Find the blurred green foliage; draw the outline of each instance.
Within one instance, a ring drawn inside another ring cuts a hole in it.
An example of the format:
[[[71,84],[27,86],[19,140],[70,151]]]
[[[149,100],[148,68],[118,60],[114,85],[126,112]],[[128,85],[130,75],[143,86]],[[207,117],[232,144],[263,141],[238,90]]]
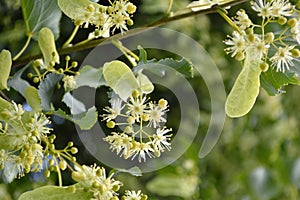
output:
[[[299,90],[296,86],[286,88],[286,93],[271,98],[263,89],[254,108],[247,116],[237,119],[227,118],[221,138],[211,153],[203,159],[198,159],[198,153],[210,121],[210,101],[208,91],[200,76],[189,80],[197,94],[199,99],[201,115],[198,135],[189,149],[180,159],[169,166],[156,172],[147,173],[140,177],[134,177],[128,174],[120,173],[117,178],[125,184],[124,188],[141,190],[148,195],[150,200],[178,200],[183,199],[190,200],[194,199],[233,200],[277,200],[288,199],[295,200],[300,199],[299,189],[300,185],[300,123],[300,108],[297,104],[299,96]],[[205,48],[218,66],[223,78],[226,89],[228,93],[242,65],[225,54],[223,40],[233,30],[216,14],[209,14],[181,20],[165,25],[164,27],[179,31],[192,37]],[[20,47],[20,42],[25,42],[25,30],[18,1],[0,0],[0,47],[17,51]],[[139,13],[135,16],[135,26],[138,27],[163,16],[166,9],[168,1],[154,0],[135,1],[138,6]],[[0,184],[0,199],[6,200],[15,199],[24,191],[46,183],[40,180],[36,181],[30,177],[26,177],[9,184]],[[79,148],[79,162],[92,163],[96,161],[84,151],[71,123],[65,123],[61,125],[53,125],[56,130],[64,135],[58,135],[58,146],[72,139]],[[184,0],[174,0],[173,10],[177,10],[187,5],[190,1]],[[239,8],[249,9],[249,2],[242,5],[232,8],[231,15]],[[60,42],[70,34],[71,30],[62,29]],[[84,59],[84,52],[73,54],[80,59]],[[70,22],[63,18],[62,25],[70,26]],[[64,184],[71,183],[69,179],[65,177]],[[53,176],[49,183],[57,179]],[[82,35],[87,34],[82,31]]]

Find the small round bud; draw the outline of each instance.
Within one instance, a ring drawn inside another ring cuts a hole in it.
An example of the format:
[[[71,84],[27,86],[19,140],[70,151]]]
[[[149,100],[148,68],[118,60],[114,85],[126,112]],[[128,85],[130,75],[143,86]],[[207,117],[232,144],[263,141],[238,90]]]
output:
[[[45,170],[44,172],[44,176],[47,178],[49,178],[51,173],[49,170]]]
[[[268,64],[264,62],[265,63],[261,63],[260,66],[260,67],[263,72],[265,72],[269,69],[269,65]]]
[[[58,88],[56,89],[60,89],[61,88],[61,84],[57,83],[56,87]]]
[[[33,136],[38,136],[39,134],[40,133],[36,130],[33,130],[32,133]]]
[[[49,63],[50,67],[54,67],[55,66],[55,62],[54,61],[50,61]]]
[[[292,52],[293,57],[297,58],[300,57],[300,50],[298,49],[293,49],[292,51],[291,49],[291,54]]]
[[[130,124],[136,123],[135,122],[135,118],[131,116],[127,118],[127,122]]]
[[[296,18],[292,18],[290,19],[289,19],[287,23],[289,27],[294,27],[296,25],[297,21],[297,19]]]
[[[60,169],[64,171],[67,167],[67,162],[65,160],[61,160],[59,164]]]
[[[108,14],[109,13],[113,13],[115,9],[111,6],[110,5],[107,9]]]
[[[142,114],[141,116],[142,120],[146,122],[149,121],[149,117],[150,118],[148,114]]]
[[[98,176],[102,176],[103,174],[102,170],[99,168],[98,168],[96,172],[97,177]]]
[[[282,25],[286,24],[287,20],[287,18],[280,16],[282,17],[279,17],[277,21],[278,23],[278,24]]]
[[[161,153],[160,151],[156,150],[155,149],[154,154],[156,157],[160,157]]]
[[[84,180],[84,175],[82,173],[78,172],[74,171],[76,172],[72,172],[71,176],[73,180],[76,180],[74,181],[80,182],[83,178]]]
[[[71,160],[72,162],[76,162],[76,157],[72,157]]]
[[[87,11],[92,12],[96,11],[95,10],[95,7],[91,4],[89,4],[87,8]]]
[[[141,195],[141,200],[147,200],[148,198],[148,196],[144,194]]]
[[[75,72],[75,76],[76,76],[80,75],[80,72]]]
[[[242,52],[238,52],[235,57],[236,60],[241,61],[245,59],[245,54]]]
[[[54,140],[56,139],[56,135],[55,134],[51,134],[48,138],[50,138]]]
[[[36,66],[42,66],[44,64],[42,59],[36,59],[33,64]]]
[[[75,20],[74,23],[77,27],[78,26],[82,24],[84,22],[81,20]]]
[[[71,147],[75,144],[71,141],[69,141],[67,146],[70,147]]]
[[[52,166],[55,164],[55,160],[53,158],[49,160],[49,165]]]
[[[112,190],[116,192],[117,191],[121,188],[120,187],[119,185],[113,185]]]
[[[63,74],[64,73],[64,69],[63,68],[59,68],[58,71],[59,74]]]
[[[134,24],[133,20],[129,19],[126,20],[128,25],[131,26]]]
[[[136,12],[136,6],[134,4],[130,3],[128,3],[127,8],[127,12],[130,14],[132,14]]]
[[[99,5],[99,12],[103,13],[106,12],[107,7],[102,5]]]
[[[66,56],[65,59],[67,61],[69,61],[71,59],[70,56]]]
[[[11,117],[11,113],[9,111],[5,110],[3,111],[2,111],[0,115],[1,115],[1,118],[5,119],[9,119]]]
[[[97,38],[98,35],[99,37],[101,33],[99,29],[96,29],[94,32],[94,34]]]
[[[275,37],[273,33],[274,32],[270,32],[266,34],[266,38],[265,39],[267,43],[272,43],[273,42]]]
[[[138,90],[134,90],[132,93],[132,95],[135,99],[136,98],[139,96],[139,91]]]
[[[34,77],[33,82],[35,83],[37,83],[41,80],[37,77]]]
[[[254,34],[252,33],[250,34],[248,34],[247,37],[250,43],[251,41],[251,43],[255,42],[256,38]]]
[[[27,77],[31,79],[33,76],[33,74],[32,73],[28,73],[27,76]]]
[[[78,66],[78,62],[74,61],[72,63],[72,68],[76,68]]]
[[[160,99],[158,102],[158,106],[161,108],[166,108],[168,104],[168,101],[164,99]]]
[[[110,121],[106,123],[106,126],[109,128],[114,128],[115,126],[115,122],[114,121]]]
[[[72,154],[76,154],[78,151],[79,150],[75,147],[72,147],[70,150]]]
[[[246,33],[247,35],[255,33],[253,31],[253,29],[249,28],[250,29],[246,29]]]

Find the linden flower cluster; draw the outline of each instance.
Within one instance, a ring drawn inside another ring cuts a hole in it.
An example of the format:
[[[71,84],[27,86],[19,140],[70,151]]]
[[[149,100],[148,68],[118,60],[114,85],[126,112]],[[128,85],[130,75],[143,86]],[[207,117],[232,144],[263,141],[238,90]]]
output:
[[[119,181],[112,178],[114,174],[113,173],[109,176],[107,177],[105,169],[94,164],[95,165],[89,166],[83,165],[79,167],[75,167],[76,171],[72,172],[72,177],[73,179],[81,184],[85,190],[87,190],[93,193],[93,197],[92,200],[119,200],[118,193],[117,193],[123,184]],[[125,195],[122,199],[127,200],[133,199],[142,200],[146,200],[147,196],[141,193],[141,191],[136,192],[134,191],[127,191],[126,190]]]
[[[117,155],[123,156],[125,159],[138,157],[138,161],[146,161],[146,155],[150,158],[158,157],[166,150],[170,151],[171,147],[170,141],[172,134],[169,133],[173,130],[165,127],[161,127],[161,123],[166,123],[166,118],[164,117],[168,110],[168,102],[164,99],[160,99],[157,103],[149,100],[143,92],[134,91],[131,97],[123,104],[122,100],[118,98],[113,98],[111,101],[111,107],[105,107],[104,110],[108,113],[102,115],[103,119],[107,122],[107,128],[114,128],[116,124],[120,127],[124,127],[122,132],[113,132],[108,136],[104,138],[104,141],[109,142],[111,151],[116,151]],[[117,124],[116,120],[121,120]]]
[[[269,67],[269,63],[278,72],[285,72],[295,65],[295,61],[299,61],[300,53],[299,49],[300,39],[300,21],[299,10],[287,0],[275,0],[273,1],[257,0],[251,2],[251,7],[262,19],[261,24],[254,24],[244,10],[239,10],[236,15],[230,23],[236,29],[233,33],[225,42],[229,47],[224,50],[240,61],[245,60],[245,55],[249,51],[254,50],[256,58],[262,61],[261,66],[262,71],[267,71]],[[269,26],[278,26],[279,31],[275,33],[267,31]]]
[[[116,29],[120,29],[122,33],[124,31],[128,31],[127,25],[132,26],[133,22],[130,17],[136,10],[136,6],[127,0],[119,0],[113,2],[110,6],[106,6],[95,4],[91,4],[86,8],[80,8],[78,17],[73,21],[77,25],[84,26],[84,28],[88,28],[90,24],[95,25],[97,29],[94,33],[88,37],[110,37],[110,29],[113,28],[112,31],[113,33]]]
[[[19,178],[32,171],[37,172],[43,168],[44,152],[43,148],[41,145],[41,141],[47,140],[47,136],[52,129],[47,126],[51,123],[43,113],[36,113],[32,114],[23,110],[22,106],[17,104],[13,102],[9,108],[5,109],[1,112],[0,135],[0,141],[1,145],[0,154],[0,169],[2,169],[6,177],[6,181],[9,182],[18,177]]]

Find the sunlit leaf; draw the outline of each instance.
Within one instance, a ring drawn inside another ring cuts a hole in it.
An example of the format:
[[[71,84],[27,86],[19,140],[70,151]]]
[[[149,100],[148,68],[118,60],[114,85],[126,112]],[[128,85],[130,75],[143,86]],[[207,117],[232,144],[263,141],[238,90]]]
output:
[[[214,6],[219,5],[217,6],[222,6],[223,4],[233,2],[237,0],[197,0],[199,1],[194,1],[187,6],[187,8],[189,8],[193,11],[195,12],[208,9]]]
[[[105,81],[103,79],[102,72],[102,68],[96,68],[87,65],[80,69],[79,72],[80,74],[77,76],[75,76],[76,86],[76,88],[78,88],[82,86],[88,86],[93,88],[97,88],[105,84]]]
[[[51,186],[47,186],[41,187],[31,191],[26,192],[21,195],[18,200],[75,200],[73,199],[80,200],[84,200],[91,199],[94,195],[90,192],[85,190],[76,184],[77,185],[65,186],[67,187]]]
[[[57,83],[61,80],[62,76],[63,75],[53,74],[55,73],[51,73],[46,76],[46,77],[40,84],[38,89],[38,93],[41,100],[42,109],[47,111],[52,109],[52,106],[51,101],[54,90],[57,85]]]
[[[246,56],[243,68],[236,80],[232,89],[227,98],[225,106],[226,114],[230,117],[240,117],[246,114],[250,111],[254,104],[259,93],[260,81],[261,68],[260,67],[260,60],[255,60],[255,56],[248,52]]]
[[[71,0],[58,0],[58,5],[65,15],[74,20],[79,20],[83,18],[85,13],[85,9],[90,5],[93,5],[96,10],[100,9],[100,5],[94,2],[92,2],[88,0],[75,0],[77,1]]]
[[[53,33],[56,39],[59,35],[59,24],[61,17],[61,12],[55,0],[21,0],[21,4],[24,18],[26,26],[26,31],[28,36],[33,36],[33,38],[37,40],[38,36],[38,32],[44,27],[48,27]]]
[[[63,99],[63,102],[70,108],[71,112],[71,114],[75,115],[78,114],[85,112],[86,110],[84,103],[83,103],[72,96],[70,92],[68,92],[64,95]]]
[[[42,28],[39,33],[38,39],[38,43],[44,58],[44,63],[48,66],[51,61],[56,62],[54,63],[59,63],[59,55],[56,49],[55,43],[54,36],[51,30],[47,28]]]
[[[30,107],[32,108],[33,112],[41,111],[42,109],[41,104],[41,100],[39,96],[38,91],[35,87],[31,86],[30,86],[25,89],[25,98]]]
[[[151,93],[154,89],[154,86],[147,76],[143,74],[140,71],[137,76],[137,80],[140,88],[143,92],[143,93],[147,94]]]
[[[300,83],[299,79],[297,77],[296,78],[294,73],[290,73],[286,72],[287,73],[277,72],[273,69],[269,69],[269,70],[261,75],[261,84],[262,86],[267,92],[270,96],[274,96],[282,93],[282,87],[290,84],[299,85]]]
[[[0,54],[0,90],[4,89],[8,89],[7,84],[7,80],[8,80],[11,69],[12,62],[11,57],[11,55],[10,51],[6,50],[2,50]]]
[[[139,87],[136,79],[133,73],[129,67],[124,63],[116,60],[105,64],[103,68],[103,75],[106,82],[108,86],[110,86],[116,94],[118,94],[123,101],[126,101],[129,96],[131,96],[132,92]]]
[[[11,87],[18,92],[24,97],[25,97],[25,92],[26,88],[30,86],[30,84],[25,80],[21,78],[21,77],[24,72],[30,65],[30,63],[24,67],[20,69],[20,70],[16,72],[12,78],[8,80],[8,86]]]

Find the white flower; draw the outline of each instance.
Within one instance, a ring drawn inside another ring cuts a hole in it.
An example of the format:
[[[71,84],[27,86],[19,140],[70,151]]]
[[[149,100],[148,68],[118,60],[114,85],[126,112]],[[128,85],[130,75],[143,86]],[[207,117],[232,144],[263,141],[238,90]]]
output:
[[[117,155],[124,156],[125,159],[131,156],[132,150],[131,152],[132,144],[132,138],[127,135],[123,133],[119,134],[120,133],[113,132],[112,135],[110,135],[102,139],[110,144],[110,149],[113,151],[117,150],[116,151]]]
[[[149,122],[148,126],[153,126],[155,128],[160,126],[160,124],[159,123],[168,121],[163,117],[168,110],[167,111],[167,107],[163,108],[150,102],[149,105],[149,110],[147,110],[147,112],[149,115]]]
[[[25,111],[24,112],[22,105],[20,104],[16,104],[13,100],[12,103],[13,104],[8,111],[10,121],[11,120],[15,120],[13,119],[21,120],[22,116],[23,115]]]
[[[274,17],[286,16],[290,16],[292,15],[294,11],[293,10],[294,8],[291,3],[287,0],[273,0],[271,6],[272,4],[272,10],[271,12]]]
[[[138,154],[138,161],[141,162],[143,158],[144,163],[146,160],[146,155],[148,155],[151,159],[153,156],[152,152],[154,152],[154,150],[151,146],[151,142],[144,143],[140,142],[133,142],[133,149],[132,147],[133,154],[132,161]]]
[[[146,200],[147,198],[147,196],[142,193],[141,192],[140,190],[136,192],[137,191],[131,191],[127,190],[126,189],[125,194],[122,198],[122,200]]]
[[[146,97],[140,98],[142,96],[140,96],[137,98],[135,98],[131,96],[129,102],[127,102],[127,109],[128,109],[126,113],[128,115],[134,117],[137,122],[141,121],[140,120],[141,115],[144,114],[147,107],[146,102]]]
[[[237,53],[242,52],[247,48],[248,44],[245,38],[245,34],[244,30],[241,34],[237,31],[234,31],[232,35],[233,36],[227,36],[230,38],[224,42],[225,44],[230,46],[232,46],[225,49],[226,53],[232,53],[232,57],[234,57]]]
[[[113,120],[118,116],[120,115],[122,110],[125,107],[123,106],[122,105],[122,100],[119,98],[115,98],[111,99],[111,107],[106,106],[103,110],[109,113],[101,115],[103,118],[103,120],[106,120],[107,122]]]
[[[157,151],[162,152],[166,149],[169,151],[171,150],[171,146],[170,142],[172,134],[165,135],[171,131],[173,130],[171,129],[166,129],[164,128],[166,127],[157,129],[156,133],[157,134],[153,136],[154,140],[152,142],[153,145],[155,150],[159,150]]]
[[[34,113],[34,117],[32,118],[32,122],[27,124],[27,125],[30,129],[30,133],[31,131],[34,135],[34,136],[38,138],[38,140],[41,140],[42,137],[46,137],[47,133],[48,135],[52,129],[48,127],[51,123],[51,121],[42,113]]]
[[[251,7],[254,11],[258,12],[258,16],[260,16],[264,18],[266,18],[270,16],[271,16],[271,12],[272,10],[270,2],[265,3],[267,2],[264,0],[258,0],[254,1],[251,1]]]
[[[267,54],[268,50],[270,47],[270,45],[269,44],[265,44],[264,40],[263,40],[259,37],[260,36],[255,34],[254,36],[255,38],[253,42],[249,46],[247,49],[249,51],[251,51],[252,55],[256,57],[254,58],[260,59],[265,55]]]
[[[295,47],[293,46],[289,46],[287,47],[283,47],[285,48],[279,47],[278,49],[274,56],[270,58],[270,61],[272,61],[272,66],[276,66],[276,70],[277,72],[280,71],[284,73],[285,71],[290,69],[290,66],[294,66],[293,60],[295,59],[293,58],[291,50]]]

